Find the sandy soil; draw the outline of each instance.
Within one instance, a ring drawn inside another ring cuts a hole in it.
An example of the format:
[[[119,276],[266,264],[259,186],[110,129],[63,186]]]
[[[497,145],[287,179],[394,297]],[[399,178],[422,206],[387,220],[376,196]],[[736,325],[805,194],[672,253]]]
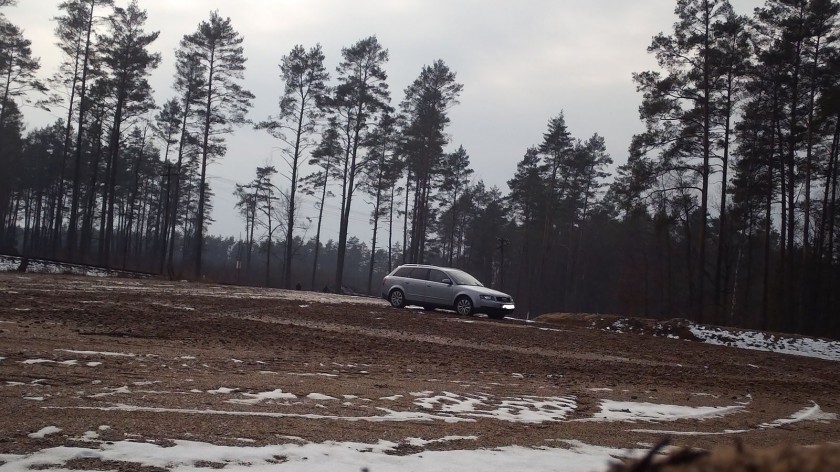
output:
[[[466,437],[427,445],[425,449],[471,449],[513,445],[562,447],[565,439],[616,447],[648,446],[671,434],[672,444],[708,448],[740,441],[751,446],[822,443],[840,438],[840,420],[809,420],[783,424],[778,421],[817,404],[824,413],[840,413],[840,364],[833,361],[708,345],[679,339],[607,332],[561,317],[549,323],[459,317],[453,312],[392,309],[382,301],[321,294],[161,281],[0,273],[0,449],[0,453],[25,453],[53,445],[70,445],[87,431],[98,430],[102,439],[162,441],[184,439],[234,445],[327,440],[373,442],[384,439],[404,444],[403,453],[419,452],[405,438]],[[605,400],[706,407],[740,406],[737,412],[718,417],[672,421],[590,421]],[[535,413],[555,420],[532,423],[499,419],[505,412],[523,418]],[[30,437],[47,425],[61,428],[61,433]],[[274,399],[254,396],[274,391]]]

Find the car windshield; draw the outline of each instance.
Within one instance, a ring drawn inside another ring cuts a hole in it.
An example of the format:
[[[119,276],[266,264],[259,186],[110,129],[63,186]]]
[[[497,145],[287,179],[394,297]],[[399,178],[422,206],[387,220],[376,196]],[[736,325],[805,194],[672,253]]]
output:
[[[456,285],[484,286],[483,284],[471,275],[465,272],[458,270],[452,270],[448,272]]]

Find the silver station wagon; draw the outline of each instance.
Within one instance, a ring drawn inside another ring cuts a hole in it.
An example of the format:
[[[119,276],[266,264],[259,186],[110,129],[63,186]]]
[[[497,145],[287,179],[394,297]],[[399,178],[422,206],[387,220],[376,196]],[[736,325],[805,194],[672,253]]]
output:
[[[438,308],[455,310],[459,314],[467,316],[476,313],[483,313],[494,319],[501,319],[514,311],[515,307],[512,297],[508,294],[485,287],[476,278],[465,272],[457,269],[427,265],[407,264],[398,267],[383,278],[381,295],[395,307],[402,308],[408,305],[416,305],[428,310]]]

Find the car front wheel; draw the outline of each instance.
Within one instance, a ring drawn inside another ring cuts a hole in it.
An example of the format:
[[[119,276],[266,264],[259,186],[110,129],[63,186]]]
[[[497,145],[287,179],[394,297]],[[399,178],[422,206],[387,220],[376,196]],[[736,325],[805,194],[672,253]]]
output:
[[[406,303],[404,294],[401,290],[397,289],[390,292],[389,300],[392,306],[397,308],[401,308],[405,307]]]
[[[466,296],[460,296],[455,302],[455,308],[458,314],[465,316],[470,316],[473,312],[473,304],[470,298]]]

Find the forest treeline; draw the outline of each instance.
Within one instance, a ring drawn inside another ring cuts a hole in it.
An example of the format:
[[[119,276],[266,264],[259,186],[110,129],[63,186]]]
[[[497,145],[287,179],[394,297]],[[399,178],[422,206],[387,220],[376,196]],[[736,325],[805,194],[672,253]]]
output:
[[[464,86],[442,59],[422,67],[396,104],[387,78],[388,51],[373,35],[341,49],[339,67],[328,71],[321,45],[295,45],[280,59],[277,114],[257,120],[247,116],[254,96],[246,87],[243,39],[228,19],[214,11],[183,36],[174,56],[176,71],[168,100],[156,105],[147,77],[162,61],[154,46],[157,35],[137,0],[120,7],[111,0],[64,0],[53,21],[62,59],[60,70],[44,75],[24,33],[6,17],[15,0],[0,0],[0,244],[2,251],[158,273],[171,277],[274,286],[378,294],[380,277],[402,262],[432,263],[463,268],[490,285],[513,294],[521,317],[556,311],[612,313],[663,318],[683,317],[702,322],[833,336],[840,336],[837,172],[840,141],[840,52],[838,48],[838,3],[830,0],[769,0],[749,16],[735,12],[726,0],[677,0],[673,30],[655,35],[648,49],[659,68],[634,74],[645,131],[633,137],[626,162],[615,166],[602,136],[572,137],[560,108],[521,157],[504,190],[474,179],[468,150],[454,144],[446,129]],[[226,138],[240,126],[254,127],[275,137],[283,156],[279,163],[256,168],[252,180],[236,184],[236,207],[243,225],[241,239],[206,235],[214,195],[207,178],[208,164],[226,157]],[[21,110],[24,104],[46,107],[64,116],[51,125],[27,130]],[[351,214],[368,211],[374,237],[365,242],[350,233]],[[321,230],[328,204],[340,208],[338,240],[323,237]],[[302,214],[301,196],[317,201],[318,214]]]

